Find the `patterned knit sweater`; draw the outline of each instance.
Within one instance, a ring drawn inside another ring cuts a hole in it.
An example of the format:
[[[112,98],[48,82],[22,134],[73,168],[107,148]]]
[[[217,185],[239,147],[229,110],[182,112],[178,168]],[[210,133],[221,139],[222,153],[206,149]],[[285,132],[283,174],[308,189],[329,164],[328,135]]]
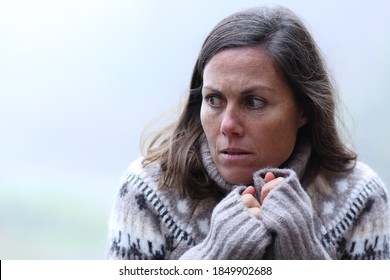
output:
[[[180,198],[176,187],[162,190],[156,186],[163,176],[157,163],[143,169],[142,158],[134,162],[123,178],[110,219],[107,252],[107,258],[112,259],[390,259],[390,211],[388,197],[383,183],[373,171],[365,164],[358,162],[352,171],[338,175],[321,172],[308,186],[301,186],[300,178],[305,169],[310,149],[306,146],[296,149],[288,163],[277,169],[267,168],[254,173],[254,183],[257,188],[262,188],[264,174],[269,171],[285,178],[263,201],[260,219],[255,218],[248,210],[239,196],[246,186],[234,186],[227,183],[219,173],[212,160],[208,148],[203,145],[202,152],[203,162],[210,176],[227,195],[220,201],[211,197],[203,199]]]

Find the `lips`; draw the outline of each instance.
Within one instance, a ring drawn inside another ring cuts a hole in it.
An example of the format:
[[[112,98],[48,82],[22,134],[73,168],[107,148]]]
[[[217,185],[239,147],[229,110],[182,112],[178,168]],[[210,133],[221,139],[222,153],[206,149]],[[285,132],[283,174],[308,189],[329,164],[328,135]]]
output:
[[[221,154],[230,155],[234,156],[235,155],[248,155],[252,153],[248,151],[243,149],[237,148],[226,148],[221,150],[220,151]]]

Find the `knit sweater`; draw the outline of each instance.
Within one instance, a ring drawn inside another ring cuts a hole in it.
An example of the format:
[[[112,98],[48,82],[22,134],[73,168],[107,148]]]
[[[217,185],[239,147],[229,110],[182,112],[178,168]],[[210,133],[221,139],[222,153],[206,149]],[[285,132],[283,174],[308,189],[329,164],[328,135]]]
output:
[[[259,219],[250,213],[239,196],[246,186],[232,185],[226,182],[219,173],[211,158],[207,145],[203,145],[201,150],[203,163],[208,173],[226,195],[221,201],[211,197],[202,199],[180,198],[178,188],[159,189],[158,184],[162,177],[162,171],[157,163],[144,168],[141,158],[134,162],[123,177],[110,219],[107,250],[107,258],[112,259],[390,259],[390,210],[387,193],[382,180],[367,166],[359,161],[351,171],[337,175],[321,171],[308,186],[302,186],[300,179],[305,170],[310,152],[310,146],[297,147],[288,162],[280,168],[266,168],[253,173],[254,185],[259,190],[264,184],[263,178],[267,171],[273,172],[277,177],[284,177],[283,181],[270,192],[263,202]]]

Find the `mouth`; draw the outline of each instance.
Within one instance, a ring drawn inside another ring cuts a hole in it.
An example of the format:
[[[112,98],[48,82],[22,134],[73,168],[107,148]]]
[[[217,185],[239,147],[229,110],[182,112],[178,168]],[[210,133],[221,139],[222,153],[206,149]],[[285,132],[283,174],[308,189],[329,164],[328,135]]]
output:
[[[235,148],[227,148],[225,149],[220,150],[220,153],[224,155],[231,156],[240,156],[249,155],[252,153],[248,151],[243,149]]]

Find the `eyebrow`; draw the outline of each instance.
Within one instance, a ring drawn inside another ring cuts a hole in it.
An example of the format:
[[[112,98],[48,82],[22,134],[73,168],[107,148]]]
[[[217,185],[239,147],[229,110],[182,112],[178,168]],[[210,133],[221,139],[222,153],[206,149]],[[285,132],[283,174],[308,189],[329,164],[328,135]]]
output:
[[[266,86],[260,85],[257,85],[250,87],[241,91],[241,94],[249,94],[255,91],[265,91],[274,92],[274,89],[271,88]],[[215,93],[222,94],[224,93],[220,90],[211,86],[206,85],[202,87],[202,92],[204,89]]]

